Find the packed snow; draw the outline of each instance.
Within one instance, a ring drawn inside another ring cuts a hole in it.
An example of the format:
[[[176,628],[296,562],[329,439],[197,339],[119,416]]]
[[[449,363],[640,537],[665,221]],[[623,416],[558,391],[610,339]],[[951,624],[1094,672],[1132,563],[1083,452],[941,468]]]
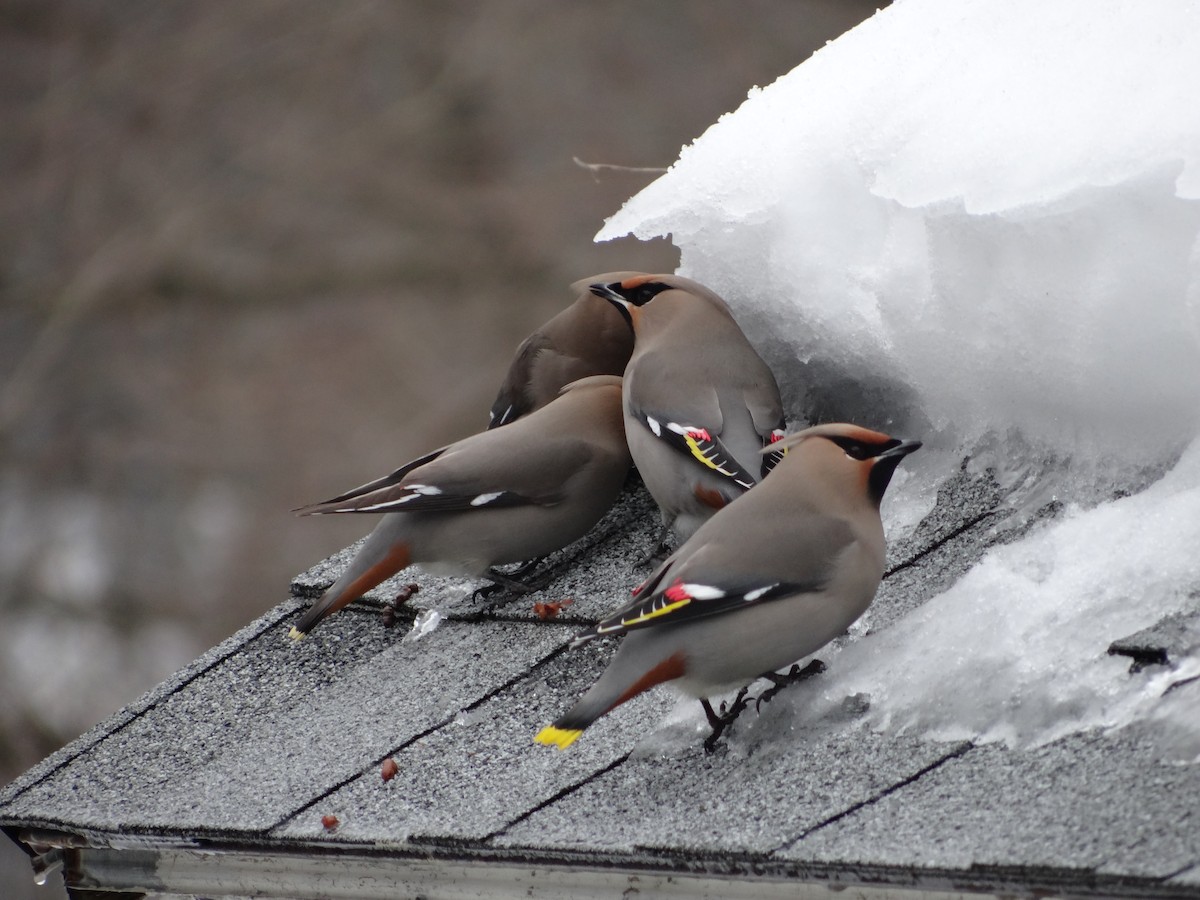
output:
[[[820,655],[830,666],[830,682],[823,686],[826,701],[863,694],[871,700],[870,718],[878,725],[898,730],[919,729],[936,738],[1041,742],[1089,727],[1124,724],[1154,714],[1172,686],[1200,677],[1200,653],[1130,675],[1131,659],[1106,653],[1110,643],[1155,625],[1166,616],[1200,609],[1200,440],[1192,445],[1172,471],[1141,493],[1086,509],[1074,509],[1025,540],[996,548],[947,592],[935,597],[891,627],[848,645],[839,653]],[[1168,735],[1191,759],[1200,754],[1200,714],[1194,689],[1176,695],[1179,728]]]
[[[445,615],[442,611],[435,608],[427,608],[417,614],[409,631],[402,639],[402,643],[411,643],[420,640],[437,629],[441,623],[445,619]]]
[[[1023,744],[1044,742],[1072,730],[1154,721],[1189,733],[1188,758],[1200,757],[1200,691],[1167,689],[1200,673],[1200,655],[1130,676],[1127,659],[1107,656],[1108,645],[1173,613],[1200,612],[1200,108],[1200,2],[901,0],[832,43],[714,125],[605,225],[598,238],[670,236],[681,252],[680,273],[710,285],[727,299],[778,375],[795,425],[805,417],[844,418],[926,442],[926,450],[906,461],[885,504],[885,523],[893,538],[916,523],[964,456],[976,470],[994,468],[1012,503],[1060,502],[1066,511],[990,554],[950,589],[894,624],[821,656],[832,665],[821,686],[830,701],[863,693],[877,727]]]

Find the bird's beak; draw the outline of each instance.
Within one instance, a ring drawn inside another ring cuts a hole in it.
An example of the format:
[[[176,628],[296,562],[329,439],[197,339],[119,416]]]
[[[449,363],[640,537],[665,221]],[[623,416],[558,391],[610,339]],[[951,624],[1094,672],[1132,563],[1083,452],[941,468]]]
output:
[[[896,469],[904,457],[920,448],[923,444],[919,441],[904,441],[897,444],[872,459],[868,479],[868,491],[876,506],[878,507]]]
[[[621,314],[631,329],[635,328],[632,315],[633,305],[616,290],[620,287],[620,283],[611,284],[595,283],[589,286],[589,290],[593,294],[612,303]]]
[[[624,307],[628,307],[630,304],[617,290],[619,282],[611,285],[602,283],[594,283],[589,286],[590,293]]]
[[[877,460],[890,459],[899,460],[922,447],[922,441],[903,441],[874,458]]]

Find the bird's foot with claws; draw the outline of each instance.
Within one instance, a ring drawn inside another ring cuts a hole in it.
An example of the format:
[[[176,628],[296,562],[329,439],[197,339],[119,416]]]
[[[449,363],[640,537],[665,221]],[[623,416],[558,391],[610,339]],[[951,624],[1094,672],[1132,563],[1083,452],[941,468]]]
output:
[[[501,573],[494,568],[489,569],[483,576],[492,583],[474,590],[473,597],[478,600],[483,600],[502,590],[506,589],[518,594],[524,594],[536,591],[539,587],[520,580],[513,576],[524,575],[541,560],[536,560],[531,563],[524,564],[511,574]]]
[[[717,742],[723,733],[730,727],[740,714],[748,705],[747,695],[750,688],[746,687],[741,689],[730,704],[721,703],[719,712],[714,711],[707,699],[700,699],[711,728],[712,732],[705,740],[703,745],[706,752],[711,753],[715,748]]]
[[[652,565],[656,568],[664,561],[671,551],[671,547],[669,542],[670,526],[663,525],[657,533],[652,544],[646,552],[633,561],[632,568],[636,570]]]
[[[788,686],[798,683],[826,671],[826,665],[819,659],[815,659],[802,669],[798,664],[794,664],[786,674],[781,674],[774,672],[766,673],[760,677],[772,682],[773,686],[765,690],[755,698],[755,705],[756,713],[760,711],[762,704],[770,701],[775,695]]]

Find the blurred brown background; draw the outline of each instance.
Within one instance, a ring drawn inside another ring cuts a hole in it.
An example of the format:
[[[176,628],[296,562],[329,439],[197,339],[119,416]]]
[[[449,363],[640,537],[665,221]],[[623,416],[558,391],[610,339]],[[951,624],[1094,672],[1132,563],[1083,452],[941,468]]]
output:
[[[673,270],[678,257],[668,244],[590,243],[601,222],[653,175],[586,171],[571,160],[663,168],[713,121],[876,9],[858,0],[699,2],[695,0],[319,2],[315,0],[0,0],[0,784],[6,781],[281,600],[291,575],[370,530],[367,519],[295,520],[287,510],[375,477],[425,450],[483,427],[500,377],[518,340],[568,302],[567,283],[609,269]],[[24,897],[26,872],[0,867],[5,896]]]

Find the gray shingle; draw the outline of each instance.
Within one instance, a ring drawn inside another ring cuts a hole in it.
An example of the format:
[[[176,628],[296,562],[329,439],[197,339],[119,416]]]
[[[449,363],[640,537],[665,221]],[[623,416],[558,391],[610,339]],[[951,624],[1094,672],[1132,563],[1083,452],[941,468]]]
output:
[[[951,869],[992,866],[1063,868],[1163,878],[1200,859],[1200,820],[1194,821],[1199,807],[1183,798],[1200,798],[1200,767],[1165,764],[1152,744],[1124,731],[1112,735],[1078,734],[1036,749],[1017,751],[994,745],[975,748],[848,816],[818,830],[780,853],[786,858],[812,862],[845,861]]]
[[[5,814],[72,823],[101,830],[146,828],[189,832],[268,829],[392,750],[446,720],[529,668],[569,638],[569,628],[499,622],[483,630],[451,621],[416,643],[404,643],[399,632],[382,628],[374,615],[345,611],[324,622],[310,637],[299,643],[287,639],[285,621],[248,642],[243,651],[190,682],[15,800]]]
[[[624,758],[633,743],[632,736],[653,726],[662,714],[662,698],[648,694],[624,706],[589,730],[585,738],[565,753],[533,744],[534,732],[562,712],[571,697],[583,691],[598,675],[615,648],[600,642],[558,655],[532,671],[526,678],[451,722],[393,754],[399,772],[385,784],[376,765],[315,806],[271,834],[282,838],[323,839],[322,814],[334,814],[341,820],[336,839],[391,844],[431,838],[481,840],[542,803]]]
[[[343,852],[474,862],[543,863],[635,870],[648,866],[680,872],[935,887],[963,885],[1013,893],[1035,890],[1200,897],[1200,823],[1196,822],[1200,767],[1165,762],[1164,737],[1148,722],[1115,734],[1078,734],[1030,751],[940,743],[868,730],[854,697],[828,709],[821,677],[790,688],[757,713],[749,709],[709,755],[700,747],[707,730],[697,704],[654,690],[602,719],[565,753],[532,744],[533,733],[568,707],[601,671],[617,644],[601,641],[569,653],[564,647],[577,628],[616,607],[649,570],[630,571],[658,529],[653,503],[641,489],[628,492],[592,534],[544,562],[540,591],[471,596],[477,582],[404,573],[395,584],[418,580],[422,590],[400,617],[434,606],[451,617],[419,642],[404,642],[408,621],[384,628],[378,611],[394,585],[326,620],[300,645],[285,636],[303,600],[285,603],[0,793],[0,823],[53,826],[98,840],[187,844],[201,839],[252,864],[239,839],[270,853],[309,854],[314,871]],[[989,479],[964,472],[943,487],[934,513],[890,550],[893,569],[868,615],[867,629],[880,631],[950,584],[992,546],[1022,533],[1055,508],[1024,512]],[[1185,616],[1126,639],[1131,646],[1183,647],[1195,624]],[[322,591],[348,557],[345,553],[297,578],[297,591],[306,598]],[[553,622],[538,621],[532,604],[574,598]],[[390,754],[400,767],[395,779],[383,782],[378,763]],[[1186,703],[1200,684],[1183,680],[1176,699]],[[96,865],[120,864],[120,849],[97,855]],[[326,814],[341,821],[332,832],[321,823]]]
[[[1128,656],[1132,661],[1130,670],[1135,672],[1148,665],[1161,665],[1172,664],[1180,659],[1194,654],[1200,646],[1200,590],[1189,598],[1189,608],[1164,618],[1155,625],[1113,642],[1107,651],[1111,654]]]
[[[33,767],[16,780],[0,789],[0,805],[5,804],[133,720],[202,673],[217,665],[230,656],[240,652],[246,644],[265,630],[273,628],[281,621],[292,617],[300,604],[290,599],[238,631],[140,697]]]
[[[837,720],[801,733],[779,734],[779,719],[762,727],[752,727],[713,754],[706,754],[695,738],[675,756],[639,755],[506,831],[495,840],[499,846],[577,848],[632,852],[644,848],[680,848],[692,852],[733,852],[765,854],[959,751],[962,747],[886,737]]]
[[[1200,864],[1189,868],[1181,872],[1169,880],[1169,884],[1175,885],[1200,887]]]

